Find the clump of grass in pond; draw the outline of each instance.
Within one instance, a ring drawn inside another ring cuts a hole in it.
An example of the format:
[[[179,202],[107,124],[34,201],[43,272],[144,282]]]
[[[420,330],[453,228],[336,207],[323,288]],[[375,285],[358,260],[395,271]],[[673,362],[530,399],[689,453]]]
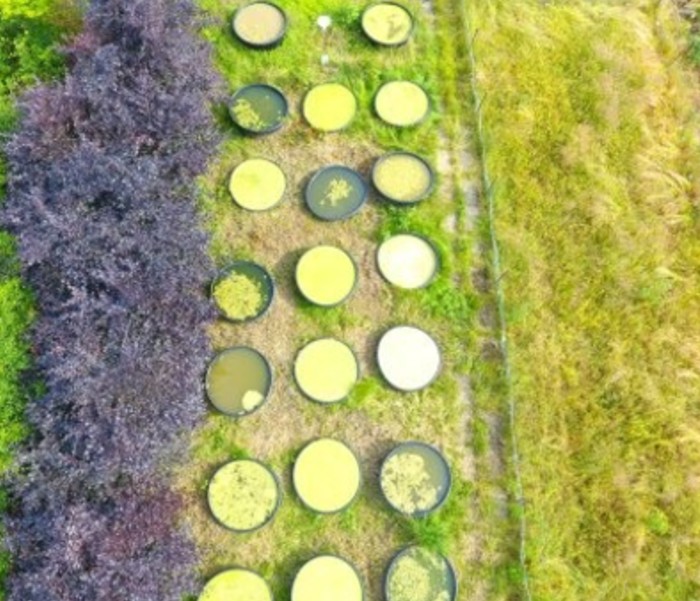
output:
[[[327,83],[315,87],[306,94],[303,105],[303,114],[309,125],[315,129],[326,132],[338,131],[348,126],[354,118],[357,108],[357,100],[351,91],[340,83]]]
[[[345,300],[351,293],[355,287],[357,275],[357,268],[351,257],[344,250],[331,246],[318,246],[307,251],[298,262],[296,269],[296,280],[299,290],[308,301],[323,306],[334,306]]]
[[[305,564],[296,575],[292,588],[291,601],[362,601],[364,597],[362,583],[354,567],[342,558],[329,555],[316,557]]]
[[[263,84],[253,84],[245,87],[237,91],[233,98],[230,110],[234,122],[245,131],[255,134],[261,134],[272,133],[281,127],[288,112],[288,102],[282,93],[274,87]]]
[[[257,131],[263,130],[269,125],[263,121],[262,116],[258,113],[249,100],[243,98],[239,98],[233,104],[232,109],[236,122],[247,129]]]
[[[341,201],[348,199],[352,190],[350,183],[344,179],[337,178],[332,180],[331,180],[326,193],[322,202],[327,203],[335,207]]]
[[[430,101],[425,91],[418,85],[409,81],[393,81],[382,86],[375,97],[375,109],[379,117],[388,124],[403,127],[417,125],[426,117],[430,109]]]
[[[353,351],[345,344],[338,340],[331,338],[325,338],[308,343],[299,353],[295,361],[294,370],[295,380],[304,394],[315,401],[322,403],[334,403],[339,402],[347,398],[359,377],[359,365]]]
[[[397,152],[386,155],[378,160],[372,172],[372,182],[381,195],[394,202],[404,204],[413,204],[425,198],[430,192],[433,186],[434,176],[432,169],[426,161],[414,154],[403,152]]]
[[[263,526],[272,518],[279,504],[280,494],[278,482],[269,469],[257,461],[245,459],[231,462],[218,469],[208,485],[208,502],[212,513],[222,526],[235,531],[245,532],[254,530]]]
[[[379,270],[386,280],[392,284],[405,289],[415,289],[425,287],[432,281],[436,274],[439,266],[439,260],[436,250],[428,241],[421,237],[408,234],[402,234],[392,237],[382,243],[377,252],[377,262]]]
[[[456,581],[452,567],[442,555],[420,547],[414,546],[406,549],[397,555],[393,560],[387,572],[385,590],[387,601],[453,601],[456,593]]]
[[[377,352],[377,358],[380,370],[387,382],[394,388],[404,391],[415,391],[426,387],[432,383],[439,373],[441,366],[441,354],[437,343],[425,332],[416,327],[408,326],[398,326],[387,331],[380,340]]]
[[[387,500],[397,511],[412,516],[421,516],[435,510],[445,501],[451,485],[451,477],[448,466],[441,454],[430,446],[419,443],[404,443],[392,451],[382,464],[380,476],[381,489]]]
[[[266,359],[259,353],[253,349],[244,347],[239,347],[223,351],[209,365],[206,376],[206,389],[208,398],[216,408],[224,413],[238,417],[252,413],[262,405],[270,391],[272,380],[272,375],[270,367]]]
[[[367,185],[359,173],[344,166],[336,165],[319,170],[308,183],[305,192],[305,201],[310,211],[316,216],[324,220],[333,221],[348,218],[357,212],[366,201],[368,193]]]
[[[236,11],[233,22],[233,30],[237,37],[250,46],[262,48],[273,46],[281,41],[286,31],[287,21],[284,12],[274,4],[266,2],[255,2]]]
[[[354,453],[347,445],[337,440],[326,438],[311,442],[302,450],[295,462],[293,472],[293,481],[295,489],[303,503],[313,510],[324,513],[335,513],[348,507],[358,493],[361,482],[361,476],[359,463]]]
[[[208,581],[198,598],[198,601],[272,601],[272,594],[268,584],[261,576],[249,570],[236,568],[224,571],[218,574]]]
[[[286,176],[280,167],[271,161],[264,159],[250,159],[237,166],[230,177],[229,189],[234,200],[241,207],[251,211],[265,211],[277,205],[283,198],[286,188]]]
[[[386,2],[373,5],[367,8],[362,15],[362,28],[366,35],[374,42],[382,45],[393,46],[404,44],[410,38],[413,28],[413,17],[407,9],[395,3]]]

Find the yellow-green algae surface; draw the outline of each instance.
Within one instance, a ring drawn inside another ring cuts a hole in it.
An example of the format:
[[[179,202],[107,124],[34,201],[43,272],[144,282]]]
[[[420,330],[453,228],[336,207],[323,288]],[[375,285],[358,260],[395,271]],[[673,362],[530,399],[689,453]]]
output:
[[[252,530],[261,526],[267,521],[276,509],[279,498],[279,491],[277,482],[269,470],[257,462],[248,460],[238,460],[229,463],[219,469],[211,479],[208,490],[208,500],[211,511],[220,523],[230,529],[243,531]]]
[[[293,473],[294,486],[300,498],[311,508],[317,511],[329,513],[342,510],[351,502],[357,493],[361,483],[361,473],[357,458],[347,445],[337,440],[327,438],[313,441],[302,450],[295,462]]]
[[[199,596],[197,601],[272,601],[272,596],[269,588],[265,581],[259,575],[247,570],[233,569],[222,572],[215,576],[208,582]]]

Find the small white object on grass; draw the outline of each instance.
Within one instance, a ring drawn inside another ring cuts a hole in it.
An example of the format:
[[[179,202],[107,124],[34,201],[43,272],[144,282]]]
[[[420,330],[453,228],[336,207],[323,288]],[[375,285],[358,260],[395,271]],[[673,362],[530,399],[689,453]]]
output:
[[[321,57],[320,61],[322,66],[328,66],[330,63],[330,58],[328,54],[323,54]]]
[[[320,29],[325,33],[328,28],[332,25],[332,20],[330,16],[326,15],[321,15],[317,20],[317,24]]]

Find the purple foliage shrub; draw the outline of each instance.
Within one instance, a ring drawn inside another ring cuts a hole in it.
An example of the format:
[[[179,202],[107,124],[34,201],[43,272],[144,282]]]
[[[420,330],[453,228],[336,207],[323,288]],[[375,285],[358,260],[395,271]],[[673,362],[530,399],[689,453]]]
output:
[[[27,413],[36,433],[23,457],[23,475],[12,485],[14,504],[7,520],[8,546],[16,558],[9,584],[9,601],[176,601],[191,583],[193,552],[190,542],[177,530],[177,500],[168,492],[159,469],[165,454],[181,450],[182,434],[193,427],[204,411],[200,381],[209,350],[204,325],[210,314],[202,290],[211,268],[192,197],[192,179],[203,170],[217,142],[209,105],[219,92],[207,50],[193,31],[195,15],[189,0],[93,0],[83,32],[66,51],[71,69],[64,83],[36,88],[22,101],[23,120],[7,148],[10,172],[7,204],[1,219],[18,238],[25,279],[35,291],[39,315],[32,335],[36,364],[47,393],[31,403]]]

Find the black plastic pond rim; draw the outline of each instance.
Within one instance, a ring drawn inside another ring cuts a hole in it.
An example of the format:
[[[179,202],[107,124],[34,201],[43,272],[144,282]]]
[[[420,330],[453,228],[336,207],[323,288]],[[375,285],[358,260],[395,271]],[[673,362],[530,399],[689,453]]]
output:
[[[516,430],[517,401],[513,389],[513,372],[509,356],[509,349],[505,302],[505,294],[502,283],[504,274],[500,258],[500,248],[495,223],[495,213],[494,184],[488,170],[486,147],[486,136],[484,128],[482,111],[484,99],[479,90],[477,79],[477,62],[474,47],[478,32],[472,33],[471,23],[465,2],[460,2],[462,19],[470,63],[470,81],[476,118],[476,136],[482,167],[481,171],[488,211],[488,220],[499,323],[499,343],[503,358],[503,365],[507,394],[511,451],[515,483],[515,501],[520,506],[519,517],[519,562],[522,575],[522,587],[526,601],[532,601],[527,558],[527,523],[518,436]]]
[[[401,288],[389,280],[382,270],[379,263],[379,255],[383,245],[394,238],[401,236],[409,236],[421,240],[427,244],[434,253],[436,260],[436,264],[435,269],[430,278],[424,285],[410,290],[419,290],[427,288],[436,280],[443,267],[443,259],[439,250],[434,242],[425,235],[414,231],[404,230],[400,230],[388,237],[378,245],[375,254],[375,264],[377,271],[386,283],[397,288]]]
[[[387,200],[396,206],[412,206],[424,200],[433,194],[436,186],[436,174],[431,164],[423,157],[413,152],[402,150],[387,153],[378,158],[373,165],[371,170],[370,179],[374,188],[381,197]],[[387,160],[397,156],[406,156],[415,159],[423,164],[426,168],[429,174],[429,186],[423,193],[408,201],[401,201],[391,197],[380,190],[376,182],[376,173],[378,168]]]

